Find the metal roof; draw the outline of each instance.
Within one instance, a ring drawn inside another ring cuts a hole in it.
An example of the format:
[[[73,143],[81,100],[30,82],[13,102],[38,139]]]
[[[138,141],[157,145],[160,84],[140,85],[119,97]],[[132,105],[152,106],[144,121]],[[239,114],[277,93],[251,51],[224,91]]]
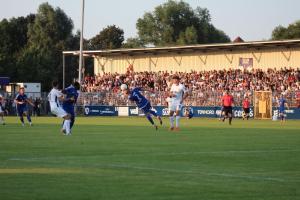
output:
[[[289,40],[267,41],[258,41],[235,43],[231,43],[209,44],[193,45],[181,46],[157,47],[142,48],[124,49],[102,50],[89,50],[83,51],[84,56],[104,56],[102,57],[109,56],[120,56],[125,55],[130,56],[148,54],[156,55],[157,54],[176,53],[180,54],[190,52],[207,52],[225,50],[229,51],[240,50],[247,50],[251,49],[258,50],[263,49],[278,48],[282,47],[287,48],[300,47],[300,39],[296,39],[294,40]],[[79,50],[75,51],[63,51],[63,55],[79,55]]]

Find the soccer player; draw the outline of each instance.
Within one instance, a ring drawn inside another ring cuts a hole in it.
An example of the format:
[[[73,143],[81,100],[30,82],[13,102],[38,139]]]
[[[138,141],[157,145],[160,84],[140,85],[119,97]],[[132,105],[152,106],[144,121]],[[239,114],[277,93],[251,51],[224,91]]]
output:
[[[224,108],[224,117],[222,121],[224,122],[226,118],[229,118],[229,125],[233,124],[232,123],[233,112],[232,111],[232,106],[234,102],[233,96],[231,94],[230,96],[229,90],[226,90],[226,92],[224,96],[222,98],[222,104]]]
[[[33,106],[34,108],[34,104],[30,101],[25,93],[25,88],[23,87],[22,86],[19,90],[19,92],[14,101],[16,105],[18,115],[22,124],[22,126],[25,126],[23,115],[26,115],[28,121],[30,126],[34,125],[32,123],[32,122],[30,114],[29,115],[27,104],[29,104]]]
[[[5,125],[4,114],[5,110],[3,106],[4,100],[3,96],[0,94],[0,123],[3,125]]]
[[[243,101],[242,106],[243,104],[243,120],[245,120],[245,117],[248,121],[249,119],[250,115],[249,117],[250,109],[250,102],[248,97],[246,96],[244,100]]]
[[[169,103],[169,107],[170,115],[169,113],[170,123],[170,130],[172,131],[174,130],[179,131],[179,124],[180,114],[183,102],[188,96],[188,94],[185,89],[184,85],[180,83],[180,79],[179,76],[175,75],[172,78],[172,85],[170,90],[170,94],[169,96],[172,100],[170,104]],[[174,113],[175,115],[176,122],[176,126],[174,129]]]
[[[79,95],[80,85],[78,82],[76,82],[72,85],[71,85],[63,90],[63,94],[67,95],[63,102],[62,106],[65,111],[69,114],[70,114],[71,118],[70,128],[72,129],[73,126],[75,121],[75,105],[77,101]]]
[[[71,115],[69,114],[61,107],[60,102],[63,101],[64,97],[61,91],[58,90],[58,83],[57,81],[53,81],[52,86],[53,87],[49,94],[48,93],[48,98],[50,105],[50,107],[52,114],[56,115],[56,116],[64,119],[63,126],[62,130],[61,130],[64,134],[65,135],[71,135],[71,130],[70,126],[71,122]]]
[[[138,87],[137,87],[131,90],[130,90],[126,84],[122,84],[121,87],[122,92],[125,97],[128,97],[129,100],[135,102],[138,108],[142,110],[149,122],[153,125],[156,130],[158,130],[158,126],[155,124],[152,118],[152,116],[156,117],[159,120],[160,124],[161,125],[162,125],[162,121],[161,117],[157,114],[157,112],[153,110],[151,105],[150,101],[145,98],[141,93],[141,91],[149,91]]]
[[[279,101],[278,99],[279,114],[281,120],[281,124],[286,121],[285,108],[286,106],[289,110],[289,107],[285,98],[284,99],[284,94],[281,94]]]

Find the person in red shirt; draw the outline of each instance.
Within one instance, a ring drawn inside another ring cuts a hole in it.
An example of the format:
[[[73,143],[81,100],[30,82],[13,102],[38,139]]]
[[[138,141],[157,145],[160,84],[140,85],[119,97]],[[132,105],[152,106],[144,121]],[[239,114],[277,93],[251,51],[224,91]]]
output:
[[[226,92],[224,96],[222,98],[222,103],[224,110],[224,114],[223,123],[227,117],[228,119],[229,117],[229,125],[231,125],[233,112],[232,111],[232,106],[234,102],[233,96],[231,94],[230,96],[229,90],[226,90]]]
[[[248,97],[246,96],[244,100],[243,101],[242,106],[243,104],[243,121],[246,117],[247,120],[249,120],[250,106],[250,102]]]

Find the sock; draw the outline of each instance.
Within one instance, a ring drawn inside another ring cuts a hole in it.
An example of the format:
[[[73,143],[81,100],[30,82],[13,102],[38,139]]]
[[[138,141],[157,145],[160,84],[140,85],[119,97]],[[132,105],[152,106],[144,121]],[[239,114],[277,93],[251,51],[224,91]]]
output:
[[[154,122],[150,114],[148,114],[147,117],[148,121],[153,125],[154,125]]]
[[[64,123],[64,127],[66,131],[66,134],[70,134],[71,133],[70,126],[70,120],[68,119],[69,120],[65,120]]]
[[[229,117],[229,123],[230,125],[232,121],[232,117]]]
[[[24,123],[24,119],[22,115],[20,118],[20,120],[22,123],[23,125]]]
[[[170,118],[170,124],[172,129],[174,126],[174,116],[170,116],[169,120]]]
[[[31,123],[31,118],[29,114],[28,113],[27,118],[28,122]]]
[[[179,122],[180,116],[176,116],[176,125],[177,129],[179,126]]]
[[[70,128],[72,129],[73,126],[75,121],[75,116],[73,116],[71,117]]]
[[[151,114],[156,117],[158,116],[156,112],[152,110],[150,110],[150,114]]]
[[[66,125],[65,120],[63,120],[62,129],[65,130],[66,130]]]
[[[2,123],[3,125],[4,121],[3,117],[2,116],[0,119],[0,123]]]

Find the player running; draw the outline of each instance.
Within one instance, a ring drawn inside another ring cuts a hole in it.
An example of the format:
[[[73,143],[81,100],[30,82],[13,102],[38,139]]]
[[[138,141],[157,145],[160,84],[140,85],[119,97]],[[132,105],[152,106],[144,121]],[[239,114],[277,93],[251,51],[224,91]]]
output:
[[[233,96],[231,94],[230,96],[229,90],[226,90],[226,92],[224,96],[222,98],[222,104],[224,108],[224,117],[222,121],[224,122],[226,118],[229,118],[229,125],[233,124],[232,123],[233,112],[232,111],[232,106],[234,102]]]
[[[172,78],[172,83],[173,83],[171,87],[170,92],[169,98],[171,98],[171,100],[169,104],[169,108],[170,116],[169,114],[170,122],[170,131],[174,131],[173,130],[179,131],[179,124],[180,114],[183,102],[188,96],[188,94],[185,89],[185,87],[184,85],[180,83],[180,79],[179,76],[175,75]],[[176,122],[176,126],[174,129],[174,113],[175,115]]]
[[[71,115],[69,114],[61,107],[60,102],[64,100],[62,92],[58,90],[58,83],[57,81],[53,81],[52,86],[53,87],[49,94],[48,93],[48,98],[50,105],[50,107],[52,114],[56,115],[56,116],[64,119],[63,126],[62,130],[61,130],[64,134],[65,135],[71,135],[71,130],[70,126],[71,122]]]
[[[0,93],[0,123],[3,125],[5,125],[4,115],[5,111],[3,104],[4,106],[4,99],[2,95]]]
[[[151,105],[150,101],[145,98],[141,93],[141,91],[149,91],[138,87],[137,87],[131,90],[130,90],[126,84],[122,84],[121,87],[122,92],[125,97],[128,97],[129,100],[135,102],[138,108],[142,110],[145,115],[150,123],[153,125],[156,130],[158,130],[158,127],[154,122],[152,118],[152,115],[158,119],[160,123],[160,125],[162,125],[162,121],[161,117],[157,114],[157,112],[153,110]],[[150,90],[149,92],[151,92]]]
[[[77,101],[79,95],[80,85],[78,82],[73,83],[75,84],[68,86],[70,87],[65,88],[62,93],[66,95],[66,97],[63,101],[63,102],[62,106],[65,111],[69,114],[70,114],[71,118],[70,117],[71,122],[70,124],[70,128],[71,130],[73,126],[75,121],[75,105]]]
[[[242,104],[243,108],[243,120],[245,120],[245,117],[248,121],[250,116],[250,114],[249,116],[250,110],[250,102],[248,97],[246,95],[245,99],[244,99]]]
[[[282,124],[286,121],[285,108],[286,106],[289,110],[289,107],[287,103],[286,99],[285,99],[283,94],[281,94],[279,101],[278,99],[279,114],[281,120],[281,124]]]
[[[22,86],[19,90],[19,92],[14,101],[15,102],[18,115],[22,124],[22,126],[25,126],[24,120],[23,116],[26,115],[28,121],[30,126],[34,125],[32,123],[32,122],[30,114],[29,115],[27,104],[29,104],[33,106],[34,108],[34,104],[30,101],[25,93],[25,88],[23,87]]]

